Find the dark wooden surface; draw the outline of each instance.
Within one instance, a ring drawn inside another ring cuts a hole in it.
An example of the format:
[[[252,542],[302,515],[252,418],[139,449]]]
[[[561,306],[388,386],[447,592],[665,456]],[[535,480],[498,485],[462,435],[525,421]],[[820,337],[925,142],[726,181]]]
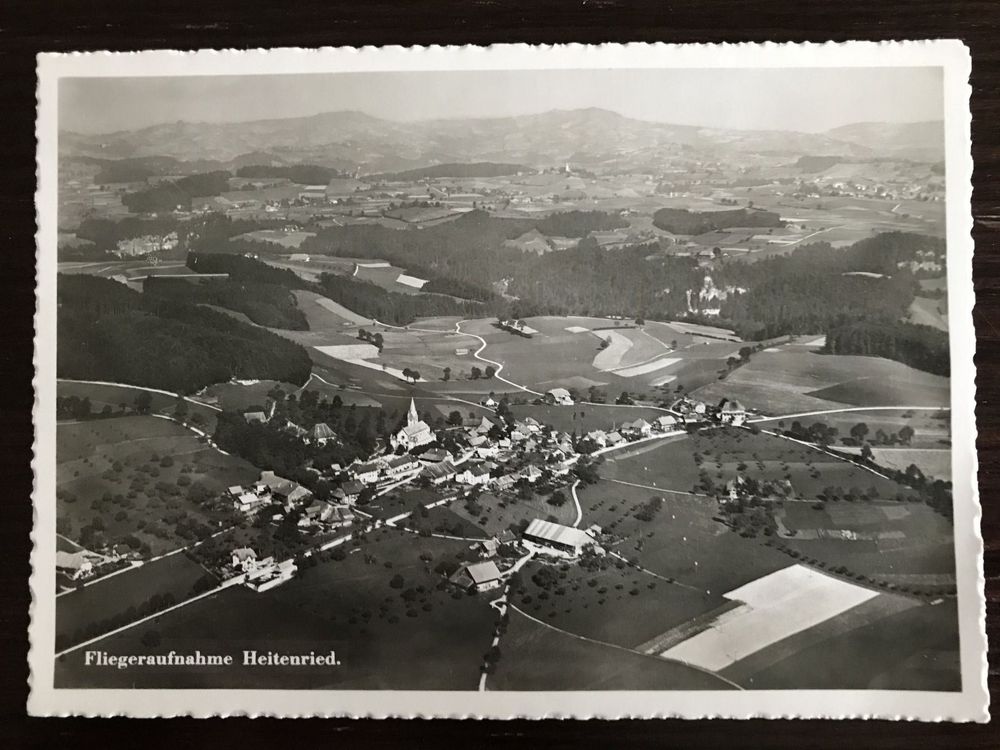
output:
[[[975,259],[980,484],[991,644],[1000,640],[1000,516],[995,499],[1000,488],[1000,431],[997,426],[997,399],[1000,394],[1000,254],[996,245],[1000,226],[1000,184],[997,179],[1000,136],[1000,4],[993,2],[918,2],[847,0],[816,2],[696,2],[581,0],[557,3],[512,1],[416,2],[300,0],[292,3],[255,0],[225,3],[208,0],[179,4],[149,0],[7,2],[0,4],[0,244],[0,331],[0,463],[0,730],[0,748],[108,747],[284,747],[501,745],[505,746],[786,748],[839,747],[876,748],[1000,748],[999,724],[965,725],[850,721],[714,722],[509,722],[381,721],[169,720],[156,723],[116,720],[25,718],[30,509],[30,475],[34,214],[34,54],[41,51],[436,43],[661,41],[674,42],[804,41],[960,38],[972,49]],[[991,693],[1000,696],[1000,652],[991,647]]]

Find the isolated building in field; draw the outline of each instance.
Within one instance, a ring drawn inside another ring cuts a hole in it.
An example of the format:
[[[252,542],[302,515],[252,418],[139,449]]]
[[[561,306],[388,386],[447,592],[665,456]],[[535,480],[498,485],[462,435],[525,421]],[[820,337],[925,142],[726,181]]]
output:
[[[526,544],[535,546],[548,553],[564,556],[575,557],[579,556],[585,547],[595,544],[595,540],[582,530],[560,524],[539,519],[534,519],[523,532],[522,539]]]
[[[402,448],[407,451],[420,446],[434,442],[435,437],[430,427],[419,418],[414,401],[411,397],[411,403],[408,411],[406,424],[390,438],[393,449]]]
[[[574,402],[568,390],[564,388],[554,388],[547,391],[545,395],[545,401],[551,404],[564,405],[572,405]]]
[[[746,409],[736,400],[723,399],[719,406],[717,413],[718,421],[723,424],[738,426],[745,424],[747,417]]]
[[[465,589],[470,589],[480,592],[496,589],[502,585],[502,576],[495,562],[491,560],[481,562],[468,565],[462,568],[451,577],[451,581]]]
[[[94,560],[99,558],[95,555],[84,550],[80,550],[72,553],[60,550],[56,551],[56,569],[73,580],[78,580],[91,574],[94,568]]]

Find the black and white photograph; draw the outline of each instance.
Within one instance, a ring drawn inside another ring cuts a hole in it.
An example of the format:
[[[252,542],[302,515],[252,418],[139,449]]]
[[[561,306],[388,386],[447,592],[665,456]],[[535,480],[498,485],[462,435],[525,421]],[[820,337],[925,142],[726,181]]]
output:
[[[986,716],[982,570],[975,474],[967,53],[958,42],[875,45],[691,46],[516,47],[44,56],[40,60],[37,376],[31,711],[38,713],[512,716],[896,716],[971,720]]]

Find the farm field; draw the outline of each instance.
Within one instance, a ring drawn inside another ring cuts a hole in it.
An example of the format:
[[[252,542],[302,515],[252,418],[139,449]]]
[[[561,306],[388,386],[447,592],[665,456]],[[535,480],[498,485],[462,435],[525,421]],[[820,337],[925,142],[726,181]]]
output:
[[[75,396],[79,398],[89,398],[92,406],[92,412],[97,415],[106,407],[110,407],[112,414],[128,413],[135,409],[135,399],[142,393],[147,393],[150,398],[150,414],[174,415],[177,404],[177,396],[148,391],[122,384],[111,384],[107,385],[59,380],[57,384],[57,395],[64,397]],[[189,420],[193,419],[201,431],[212,434],[215,428],[217,410],[205,405],[198,404],[196,395],[192,401],[185,401]]]
[[[830,637],[808,646],[753,674],[752,687],[759,689],[877,689],[955,691],[962,689],[957,655],[958,645],[956,601],[949,599],[937,604],[910,607],[873,622]]]
[[[498,495],[490,492],[483,493],[473,506],[462,500],[451,503],[450,510],[465,520],[470,524],[481,530],[480,534],[493,536],[522,523],[528,523],[537,518],[546,519],[551,517],[558,523],[571,526],[577,516],[568,486],[561,488],[567,499],[562,506],[553,506],[547,502],[547,497],[535,494],[529,499],[523,499],[512,493],[502,493]]]
[[[532,620],[515,610],[511,612],[509,627],[499,644],[503,653],[494,673],[487,678],[487,689],[504,690],[609,690],[730,689],[730,685],[717,677],[681,664],[582,639],[550,628]]]
[[[890,436],[896,434],[907,425],[915,432],[908,447],[917,448],[947,448],[950,442],[950,410],[910,410],[894,408],[868,411],[852,411],[817,415],[795,419],[784,419],[776,417],[758,422],[763,429],[772,430],[789,429],[794,421],[798,421],[806,428],[818,422],[838,430],[838,445],[845,437],[850,439],[850,429],[859,424],[864,424],[870,429],[866,438],[870,441],[876,437],[876,433],[880,430]]]
[[[57,686],[146,687],[429,689],[475,690],[483,654],[487,651],[497,617],[484,596],[455,595],[430,568],[465,551],[468,543],[421,537],[404,532],[384,529],[371,533],[362,551],[344,544],[345,559],[327,558],[286,584],[261,594],[239,586],[162,616],[150,623],[102,641],[99,647],[114,653],[148,653],[152,650],[141,642],[144,631],[156,630],[162,641],[152,652],[218,652],[220,643],[237,659],[237,666],[186,669],[143,667],[84,674],[81,652],[75,652],[57,663]],[[300,653],[336,651],[340,666],[311,668],[242,666],[238,663],[244,649]],[[400,587],[389,585],[397,575],[402,579]]]
[[[132,546],[146,556],[160,554],[185,545],[229,523],[230,511],[224,504],[217,507],[209,501],[231,485],[252,482],[258,475],[257,470],[244,460],[223,454],[201,442],[193,433],[171,421],[150,416],[133,416],[59,424],[57,432],[57,513],[63,533],[91,548],[134,540]]]
[[[58,597],[56,601],[56,636],[61,645],[70,646],[112,628],[100,624],[131,609],[138,609],[155,595],[170,595],[177,603],[191,597],[195,582],[208,575],[215,585],[215,578],[181,552],[142,565]]]
[[[919,296],[914,298],[909,309],[909,321],[915,324],[930,326],[943,331],[948,331],[947,301],[943,299],[935,299]]]
[[[750,363],[734,371],[723,381],[700,388],[693,395],[711,403],[725,397],[738,400],[746,406],[766,414],[779,414],[834,409],[843,404],[855,406],[946,406],[950,403],[949,382],[947,378],[933,375],[882,358],[785,352],[772,353],[761,352],[753,356]]]
[[[580,403],[572,406],[540,404],[513,404],[510,409],[517,419],[533,418],[541,423],[569,433],[575,430],[579,436],[594,430],[611,431],[626,422],[632,422],[641,418],[649,422],[668,413],[664,410],[648,407],[622,406],[613,404],[600,404]]]
[[[723,600],[704,591],[670,583],[642,571],[631,568],[620,560],[610,559],[606,568],[589,571],[579,566],[551,566],[532,561],[521,570],[521,587],[510,595],[510,601],[526,613],[547,623],[578,635],[630,648],[634,648],[670,629],[720,606]]]
[[[904,471],[911,465],[916,465],[926,476],[951,482],[952,476],[952,454],[950,449],[918,448],[874,448],[872,452],[874,461],[881,466],[900,471]]]
[[[244,238],[267,242],[277,245],[284,248],[298,248],[307,238],[314,237],[315,233],[301,230],[289,231],[270,229],[264,229],[262,230],[257,230],[241,235],[235,239]]]
[[[763,648],[815,626],[876,596],[876,592],[820,574],[800,565],[793,565],[770,574],[724,594],[724,598],[739,602],[739,606],[722,614],[704,629],[663,652],[662,656],[716,671],[722,670]]]

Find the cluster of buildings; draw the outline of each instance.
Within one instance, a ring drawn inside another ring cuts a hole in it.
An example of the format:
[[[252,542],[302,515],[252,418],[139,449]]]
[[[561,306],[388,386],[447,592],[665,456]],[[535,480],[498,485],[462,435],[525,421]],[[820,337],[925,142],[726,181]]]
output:
[[[251,547],[243,547],[232,550],[231,567],[236,574],[242,574],[245,585],[258,592],[263,592],[285,583],[293,577],[297,569],[294,559],[288,559],[278,562],[271,556],[259,559],[257,553]]]
[[[717,405],[713,406],[688,396],[684,396],[672,404],[671,410],[680,415],[685,423],[716,422],[714,423],[730,426],[744,426],[751,414],[739,401],[727,398],[722,398]]]
[[[122,258],[126,258],[146,256],[158,252],[172,250],[177,247],[179,240],[176,232],[171,232],[165,235],[146,235],[139,237],[118,240],[116,254]]]
[[[679,418],[670,414],[664,414],[650,422],[642,418],[630,422],[626,422],[611,431],[595,430],[585,433],[582,443],[592,451],[600,449],[611,448],[660,434],[668,433],[676,429],[680,422]]]
[[[325,501],[315,497],[309,490],[297,482],[278,476],[272,471],[263,471],[258,481],[247,487],[240,485],[229,487],[227,492],[235,510],[246,516],[254,516],[264,508],[273,508],[272,520],[280,520],[286,515],[295,511],[299,513],[298,525],[303,528],[334,529],[352,525],[354,514],[343,492],[335,492],[334,502]]]

